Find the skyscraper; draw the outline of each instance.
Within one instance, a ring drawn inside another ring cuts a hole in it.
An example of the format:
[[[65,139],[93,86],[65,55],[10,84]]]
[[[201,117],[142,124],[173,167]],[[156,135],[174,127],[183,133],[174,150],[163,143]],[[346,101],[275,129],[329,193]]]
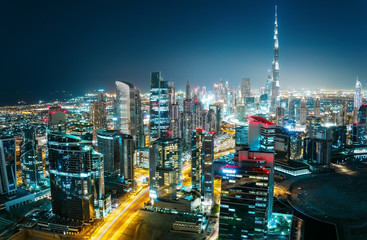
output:
[[[0,194],[2,195],[7,194],[11,194],[16,193],[17,188],[16,169],[16,141],[14,137],[7,137],[3,136],[5,137],[0,137]]]
[[[132,136],[127,134],[123,134],[116,130],[98,130],[98,151],[103,154],[104,158],[104,170],[108,173],[113,174],[117,174],[122,177],[123,176],[125,180],[133,180],[134,176],[134,169],[133,165],[134,157],[134,141]]]
[[[196,129],[198,130],[192,132],[191,153],[191,183],[192,189],[194,189],[200,192],[201,192],[202,171],[202,154],[203,134],[203,130],[201,129]]]
[[[150,137],[149,141],[151,143],[159,138],[168,138],[169,126],[170,126],[169,115],[170,100],[169,87],[169,82],[162,79],[160,72],[152,72],[151,75],[150,103],[150,116],[149,131]]]
[[[202,207],[203,211],[208,213],[214,205],[214,168],[213,164],[214,158],[214,138],[213,134],[205,133],[203,137],[202,152],[202,168],[201,166],[202,172],[201,188],[202,200]]]
[[[279,86],[280,88],[279,81],[279,49],[278,32],[277,11],[277,6],[275,6],[275,13],[274,34],[274,47],[273,45],[274,51],[274,55],[272,64],[272,68],[273,76],[271,84],[271,112],[273,112],[274,113],[279,104]]]
[[[181,178],[182,165],[181,160],[182,146],[181,139],[163,139],[161,138],[151,143],[149,151],[149,167],[150,189],[150,197],[153,202],[158,201],[172,200],[176,199],[176,189],[177,185],[181,184]]]
[[[303,97],[301,101],[300,110],[300,124],[302,125],[306,125],[306,121],[308,112],[306,104],[306,101],[304,97]]]
[[[276,108],[276,125],[279,126],[283,127],[284,123],[284,108],[283,108],[279,106],[279,107]]]
[[[66,110],[62,110],[61,107],[62,106],[51,106],[48,111],[48,131],[54,133],[65,133],[66,131]]]
[[[38,142],[36,138],[36,129],[32,127],[28,127],[30,128],[24,130],[23,133],[21,149],[21,154],[20,159],[22,176],[23,184],[27,189],[34,190],[40,190],[40,186],[44,184],[43,168],[42,155],[42,149],[38,146]]]
[[[191,100],[192,97],[191,94],[192,96],[191,92],[190,81],[188,80],[186,84],[186,99],[187,99]]]
[[[316,117],[320,117],[321,112],[321,108],[320,99],[321,98],[317,97],[316,98],[314,101],[314,114]]]
[[[245,103],[246,99],[247,98],[251,96],[251,83],[249,78],[243,78],[241,84],[241,96],[243,100],[242,102]]]
[[[90,106],[90,114],[91,124],[93,124],[93,140],[97,140],[97,131],[100,129],[106,129],[107,127],[107,112],[106,105],[107,105],[105,93],[99,92],[97,95],[97,101],[92,102]]]
[[[66,134],[62,127],[66,121],[65,113],[62,111],[57,111],[57,114],[51,111],[49,120],[48,139],[48,146],[50,171],[50,179],[52,203],[52,210],[55,215],[65,219],[71,219],[84,222],[89,221],[96,217],[96,211],[103,208],[100,203],[104,193],[103,156],[95,152],[91,146],[91,142],[82,140],[81,138]]]
[[[357,78],[355,87],[354,102],[354,108],[355,108],[359,109],[362,104],[363,100],[362,86],[360,81],[358,80],[358,76]]]
[[[250,149],[256,151],[256,150],[267,151],[271,152],[274,151],[276,129],[276,125],[273,123],[261,117],[257,116],[249,116],[248,140],[248,142]]]
[[[143,117],[141,108],[141,104],[140,91],[134,86],[130,83],[126,82],[122,82],[116,81],[116,99],[115,114],[117,118],[116,130],[119,130],[121,133],[126,134],[133,136],[135,143],[135,149],[141,148],[145,146],[144,139],[144,132]]]
[[[221,200],[219,226],[219,239],[254,239],[258,240],[266,239],[267,233],[267,224],[271,217],[273,202],[273,186],[274,164],[274,153],[266,152],[259,152],[251,151],[243,146],[237,146],[233,165],[227,165],[222,168]]]
[[[181,138],[182,134],[182,122],[181,115],[179,109],[179,104],[171,104],[170,111],[170,129],[169,134],[171,138]]]

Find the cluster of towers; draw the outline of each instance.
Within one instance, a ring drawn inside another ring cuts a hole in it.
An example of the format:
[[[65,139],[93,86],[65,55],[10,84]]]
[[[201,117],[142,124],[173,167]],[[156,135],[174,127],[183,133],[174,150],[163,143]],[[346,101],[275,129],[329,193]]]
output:
[[[149,155],[150,197],[154,206],[164,206],[164,204],[174,204],[178,202],[178,198],[177,191],[182,184],[182,177],[183,161],[181,156],[183,152],[192,156],[192,190],[198,192],[201,197],[202,207],[210,210],[213,205],[213,168],[212,166],[214,158],[214,134],[220,131],[221,113],[221,105],[217,104],[210,105],[209,109],[205,109],[196,92],[191,89],[189,80],[186,85],[186,93],[184,98],[176,99],[175,96],[174,86],[172,82],[164,81],[160,72],[151,72],[151,79],[150,102],[149,138]]]

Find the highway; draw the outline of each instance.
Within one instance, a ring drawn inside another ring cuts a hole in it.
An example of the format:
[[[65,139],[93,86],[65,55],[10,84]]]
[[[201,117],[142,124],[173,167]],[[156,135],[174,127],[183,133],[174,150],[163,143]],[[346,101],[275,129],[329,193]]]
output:
[[[147,187],[143,189],[136,195],[131,196],[128,200],[117,208],[111,215],[107,217],[103,224],[96,229],[91,238],[96,240],[107,239],[118,239],[118,237],[123,231],[131,220],[133,216],[139,208],[143,207],[145,202],[149,201],[149,188]]]

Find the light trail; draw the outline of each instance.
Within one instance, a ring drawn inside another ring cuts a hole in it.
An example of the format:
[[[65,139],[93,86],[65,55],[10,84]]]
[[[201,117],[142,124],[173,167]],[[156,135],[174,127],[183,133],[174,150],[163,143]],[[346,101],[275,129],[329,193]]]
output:
[[[108,227],[95,239],[100,240],[112,226],[129,208],[139,199],[148,192],[148,188],[146,188],[146,189],[142,191],[123,209],[114,219],[108,226]]]

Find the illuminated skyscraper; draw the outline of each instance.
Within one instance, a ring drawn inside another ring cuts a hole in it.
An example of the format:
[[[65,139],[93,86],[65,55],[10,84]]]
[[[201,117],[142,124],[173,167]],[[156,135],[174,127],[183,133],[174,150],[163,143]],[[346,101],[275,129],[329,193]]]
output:
[[[284,123],[284,108],[283,108],[279,106],[279,107],[276,108],[276,125],[279,126],[283,127]]]
[[[202,174],[201,187],[202,201],[202,205],[203,211],[209,213],[211,209],[214,205],[214,168],[213,164],[214,158],[214,138],[213,134],[205,133],[203,137],[202,152]]]
[[[321,108],[320,99],[319,97],[316,97],[314,104],[314,114],[316,117],[320,117],[321,112]]]
[[[54,133],[66,133],[66,110],[62,110],[61,107],[62,106],[52,106],[49,108],[48,115],[48,131]]]
[[[141,148],[145,146],[144,139],[144,132],[143,117],[141,108],[141,104],[140,91],[134,86],[130,83],[126,82],[122,82],[116,81],[116,99],[115,114],[117,118],[116,130],[119,130],[121,133],[126,134],[133,136],[135,143],[135,149]]]
[[[355,87],[354,102],[354,108],[355,108],[359,109],[362,104],[363,100],[362,86],[360,81],[358,80],[358,76],[357,78]]]
[[[255,151],[259,150],[263,151],[267,151],[271,152],[274,151],[276,129],[276,125],[273,123],[261,117],[257,116],[250,116],[249,119],[248,138],[248,142],[250,149]]]
[[[11,194],[16,193],[17,188],[16,165],[16,139],[13,137],[0,137],[0,194],[2,195],[7,194]]]
[[[196,189],[197,191],[201,192],[202,171],[202,154],[203,134],[203,130],[201,129],[196,129],[198,130],[192,132],[191,153],[191,181],[192,189]]]
[[[249,78],[243,78],[241,84],[241,96],[243,100],[242,102],[244,103],[246,102],[246,98],[250,97],[251,95],[251,83]]]
[[[52,207],[53,213],[62,218],[67,219],[71,219],[81,221],[91,221],[96,215],[96,211],[99,207],[99,201],[104,194],[104,189],[103,160],[102,155],[95,153],[89,142],[81,140],[80,138],[65,134],[58,134],[48,133],[48,146],[50,169],[50,179],[52,203]]]
[[[99,209],[104,209],[100,201],[104,196],[103,156],[93,150],[90,141],[85,141],[78,137],[66,134],[63,127],[66,123],[66,117],[64,111],[52,108],[49,112],[48,147],[50,172],[50,180],[52,203],[52,210],[55,215],[65,219],[71,219],[84,222],[89,221],[96,217],[105,216],[105,213],[99,213]]]
[[[42,155],[42,149],[38,146],[38,142],[36,138],[36,133],[35,128],[31,127],[24,130],[23,133],[21,149],[21,154],[20,159],[22,176],[23,184],[27,189],[34,190],[40,190],[40,186],[44,184],[43,168]]]
[[[261,152],[251,151],[243,146],[237,146],[233,165],[227,165],[222,168],[221,201],[220,208],[219,231],[219,239],[244,239],[261,240],[266,239],[267,233],[267,222],[271,219],[273,202],[273,187],[274,165],[274,153],[266,152]]]
[[[304,97],[303,97],[301,101],[300,112],[300,124],[302,125],[306,125],[306,121],[308,113],[307,107],[306,105],[306,101]]]
[[[170,95],[169,90],[169,82],[162,79],[160,72],[152,72],[151,75],[150,103],[150,121],[149,125],[150,143],[151,143],[159,138],[168,138],[169,136],[168,132],[169,132],[170,121],[169,120]]]
[[[182,134],[182,120],[180,116],[181,116],[179,109],[179,104],[171,104],[170,109],[170,129],[169,133],[170,138],[181,138]]]
[[[90,114],[91,124],[93,124],[93,140],[97,140],[97,131],[100,129],[106,129],[107,127],[107,112],[106,105],[107,105],[105,93],[99,92],[97,95],[97,101],[92,102],[90,106]]]
[[[122,177],[126,180],[134,180],[134,168],[133,164],[135,151],[134,150],[134,141],[132,136],[130,135],[120,133],[118,130],[98,130],[98,151],[103,154],[104,158],[104,170],[108,173],[113,174],[117,174]]]
[[[191,92],[190,81],[188,80],[186,84],[186,99],[187,99],[191,100],[192,97],[191,94],[192,96]]]
[[[275,6],[275,13],[274,34],[274,55],[272,64],[272,68],[273,76],[271,84],[271,105],[270,107],[272,112],[274,113],[279,104],[279,86],[280,88],[279,81],[279,48],[278,33],[277,12],[277,6]]]
[[[181,174],[182,168],[181,158],[182,148],[181,139],[163,139],[161,138],[151,143],[149,153],[149,167],[150,189],[150,197],[153,202],[155,201],[176,200],[176,187],[181,184],[182,180]]]

